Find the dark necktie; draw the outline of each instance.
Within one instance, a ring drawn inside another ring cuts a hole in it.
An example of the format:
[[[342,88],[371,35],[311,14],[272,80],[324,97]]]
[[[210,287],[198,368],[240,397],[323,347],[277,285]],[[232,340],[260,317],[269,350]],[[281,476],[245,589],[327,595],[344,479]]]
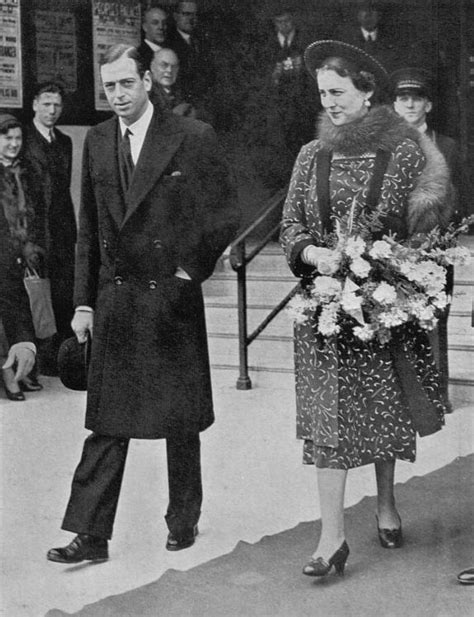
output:
[[[126,191],[130,185],[134,169],[133,160],[131,154],[130,139],[131,131],[127,128],[121,141],[120,146],[120,161],[122,172],[123,177],[125,185]]]

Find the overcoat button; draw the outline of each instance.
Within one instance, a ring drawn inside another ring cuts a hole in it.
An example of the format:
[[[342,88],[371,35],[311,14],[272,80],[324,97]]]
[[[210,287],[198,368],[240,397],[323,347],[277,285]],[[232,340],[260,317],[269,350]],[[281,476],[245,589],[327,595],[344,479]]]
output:
[[[158,249],[163,248],[163,244],[161,240],[157,239],[156,238],[153,242],[154,247]]]
[[[102,244],[103,242],[103,247],[106,248],[108,247],[108,243],[106,239],[103,239]]]
[[[149,281],[149,288],[153,290],[156,289],[157,286],[157,282],[153,280]]]
[[[119,276],[116,276],[114,279],[115,284],[118,285],[122,285],[123,283],[123,278]]]

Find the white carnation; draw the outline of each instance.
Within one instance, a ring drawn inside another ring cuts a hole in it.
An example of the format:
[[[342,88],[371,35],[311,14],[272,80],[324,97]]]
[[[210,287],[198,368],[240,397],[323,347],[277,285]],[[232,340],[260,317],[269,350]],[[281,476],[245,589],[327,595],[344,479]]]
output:
[[[397,296],[396,289],[391,285],[383,281],[376,288],[373,293],[373,298],[381,304],[386,305],[393,304],[396,302]]]
[[[389,258],[393,255],[391,245],[387,242],[383,240],[379,240],[374,242],[372,247],[369,252],[370,256],[375,259],[385,259]]]
[[[371,270],[371,266],[369,262],[364,259],[359,257],[359,258],[354,259],[350,265],[351,270],[357,277],[362,278],[367,278]]]
[[[345,251],[346,255],[353,259],[359,258],[364,252],[366,248],[366,244],[364,240],[360,237],[349,237],[346,242]]]

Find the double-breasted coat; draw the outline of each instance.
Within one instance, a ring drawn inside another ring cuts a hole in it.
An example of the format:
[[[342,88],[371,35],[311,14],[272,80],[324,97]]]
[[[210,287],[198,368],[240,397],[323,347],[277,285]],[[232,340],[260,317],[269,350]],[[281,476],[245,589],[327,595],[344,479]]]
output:
[[[87,305],[94,309],[94,327],[86,412],[86,428],[105,435],[128,438],[164,438],[178,432],[198,432],[208,427],[214,420],[204,310],[200,283],[212,274],[216,261],[236,232],[239,218],[228,170],[217,144],[214,131],[209,125],[160,111],[156,107],[128,191],[123,193],[118,162],[118,119],[113,118],[91,129],[85,139],[82,190],[74,305]],[[178,266],[182,268],[193,280],[175,277]]]

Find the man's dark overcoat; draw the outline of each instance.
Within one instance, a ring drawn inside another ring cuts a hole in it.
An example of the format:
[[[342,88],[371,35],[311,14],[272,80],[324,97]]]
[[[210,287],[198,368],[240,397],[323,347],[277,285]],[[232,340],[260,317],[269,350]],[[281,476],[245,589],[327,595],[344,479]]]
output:
[[[181,431],[197,432],[206,429],[214,420],[213,412],[204,309],[200,284],[211,275],[217,260],[237,229],[238,215],[228,172],[211,127],[203,123],[160,112],[156,107],[130,186],[124,197],[118,163],[118,120],[114,118],[92,128],[87,135],[84,148],[82,194],[74,305],[88,305],[95,309],[93,339],[85,428],[106,435],[131,438],[163,438]],[[191,282],[174,276],[178,265],[192,278]]]
[[[72,142],[71,138],[55,128],[53,142],[48,142],[31,123],[25,132],[23,152],[23,157],[36,190],[34,206],[34,233],[37,243],[45,249],[47,270],[51,283],[52,302],[60,339],[71,336],[70,324],[73,314],[74,267],[76,236],[76,219],[70,190],[72,167]]]

